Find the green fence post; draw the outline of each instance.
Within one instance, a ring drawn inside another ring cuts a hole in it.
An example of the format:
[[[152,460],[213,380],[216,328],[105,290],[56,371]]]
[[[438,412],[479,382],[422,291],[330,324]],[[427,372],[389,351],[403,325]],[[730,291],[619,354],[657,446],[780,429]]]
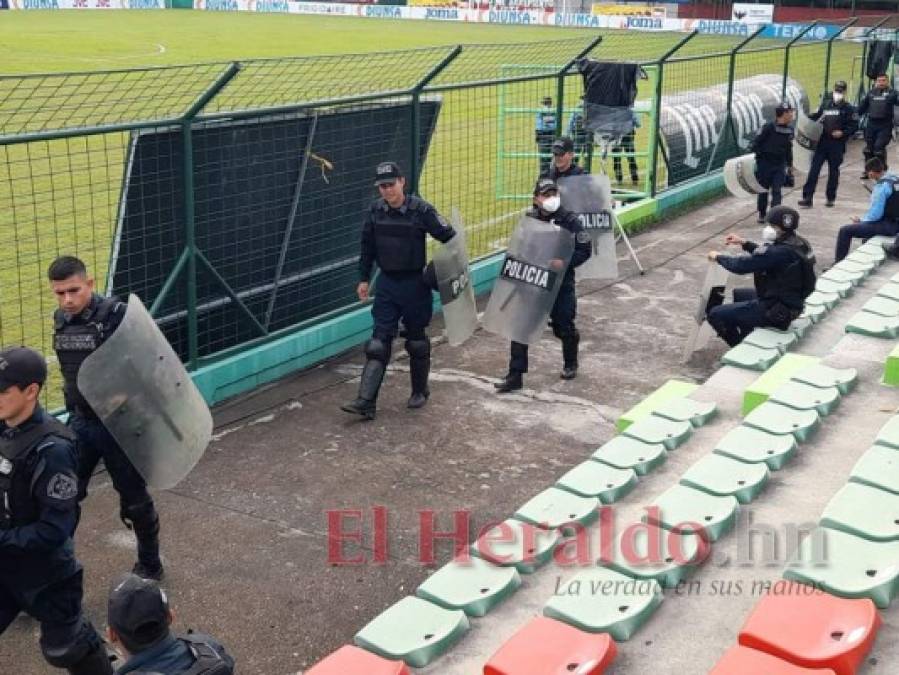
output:
[[[859,19],[856,17],[841,27],[839,31],[828,40],[824,72],[824,85],[822,91],[826,93],[831,85],[830,80],[830,73],[832,58],[833,45],[836,39],[842,35],[847,30],[855,24]]]
[[[658,190],[657,171],[660,137],[660,121],[661,103],[663,92],[663,83],[664,63],[698,34],[699,30],[695,30],[686,36],[660,57],[656,64],[656,78],[653,105],[653,112],[650,129],[649,152],[649,166],[648,164],[650,190],[651,196],[655,196]]]
[[[790,54],[792,46],[797,42],[820,22],[816,20],[810,24],[796,36],[788,42],[785,48],[784,65],[781,100],[786,97],[787,83],[789,74]]]
[[[736,132],[734,128],[732,111],[736,64],[736,58],[741,49],[757,37],[765,30],[766,26],[762,25],[754,32],[748,36],[731,50],[730,55],[728,73],[728,84],[726,106],[726,117],[717,141],[709,160],[706,171],[706,175],[710,172],[718,153],[722,141],[728,133],[730,131],[735,143],[737,143]]]
[[[457,45],[440,61],[410,90],[412,111],[409,181],[409,194],[417,194],[419,187],[419,167],[421,159],[420,154],[420,137],[421,133],[420,98],[423,89],[463,51],[462,45]]]
[[[570,68],[574,66],[576,62],[587,55],[601,43],[603,38],[600,36],[591,41],[588,46],[577,54],[562,67],[557,74],[556,111],[556,138],[564,134],[561,134],[564,111],[564,81]]]
[[[192,123],[196,116],[216,94],[220,92],[241,70],[241,64],[233,61],[218,78],[198,97],[181,118],[181,126],[183,145],[185,243],[187,270],[188,358],[189,369],[196,369],[198,358],[197,293],[197,253],[193,169]]]

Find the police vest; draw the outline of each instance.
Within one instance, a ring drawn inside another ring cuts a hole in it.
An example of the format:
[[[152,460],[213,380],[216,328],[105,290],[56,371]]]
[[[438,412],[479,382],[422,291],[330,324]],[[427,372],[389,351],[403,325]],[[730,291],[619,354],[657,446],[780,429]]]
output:
[[[0,530],[24,526],[37,521],[39,513],[31,494],[34,479],[33,475],[41,455],[36,450],[52,443],[45,440],[52,436],[60,437],[72,442],[76,441],[74,434],[53,417],[46,417],[43,421],[20,433],[11,438],[5,438],[0,434]]]
[[[426,263],[426,231],[421,221],[422,213],[419,209],[421,202],[414,197],[408,201],[405,213],[391,208],[383,209],[380,204],[375,208],[373,216],[373,230],[377,264],[384,273],[405,273],[422,271]]]
[[[892,120],[893,116],[893,112],[891,103],[892,91],[888,89],[879,93],[869,92],[869,100],[868,115],[871,120],[881,121]]]
[[[90,407],[78,389],[77,378],[80,367],[89,355],[99,348],[109,335],[107,320],[119,302],[116,297],[101,298],[88,322],[80,323],[67,322],[63,311],[58,309],[54,315],[54,347],[64,380],[64,396],[67,409],[89,411]]]
[[[832,138],[831,134],[835,131],[842,131],[844,126],[842,111],[839,106],[832,104],[832,106],[825,109],[822,114],[821,121],[823,128],[827,138]]]
[[[792,235],[772,245],[786,247],[795,254],[793,262],[781,268],[755,273],[755,285],[759,298],[764,301],[781,303],[794,310],[801,311],[806,297],[815,289],[814,267],[815,259],[810,247],[803,238]]]
[[[885,219],[899,222],[899,177],[887,177],[879,180],[877,184],[887,184],[891,186],[892,192],[885,203],[883,217]]]

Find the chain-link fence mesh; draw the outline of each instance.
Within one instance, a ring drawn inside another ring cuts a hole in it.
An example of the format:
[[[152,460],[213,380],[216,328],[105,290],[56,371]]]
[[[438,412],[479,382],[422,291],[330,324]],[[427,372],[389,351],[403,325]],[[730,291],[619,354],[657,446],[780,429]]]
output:
[[[466,45],[369,54],[265,60],[85,73],[0,77],[0,232],[9,262],[0,272],[0,343],[28,343],[50,354],[54,299],[47,288],[46,267],[59,254],[74,254],[86,260],[101,292],[137,293],[150,307],[177,351],[194,366],[255,341],[355,306],[360,224],[374,194],[370,178],[375,163],[394,158],[410,172],[409,181],[447,217],[456,208],[464,221],[473,258],[501,250],[550,155],[535,136],[535,118],[547,96],[559,117],[554,135],[571,134],[579,163],[610,175],[619,201],[629,201],[703,177],[746,146],[744,116],[726,108],[747,84],[781,91],[788,81],[799,84],[812,108],[836,78],[850,81],[850,92],[865,88],[864,57],[870,27],[854,27],[830,42],[797,42],[788,48],[786,42],[739,37],[608,30],[595,37],[519,44]],[[634,113],[641,124],[632,138],[600,146],[583,129],[583,81],[576,69],[562,70],[580,57],[642,65]]]

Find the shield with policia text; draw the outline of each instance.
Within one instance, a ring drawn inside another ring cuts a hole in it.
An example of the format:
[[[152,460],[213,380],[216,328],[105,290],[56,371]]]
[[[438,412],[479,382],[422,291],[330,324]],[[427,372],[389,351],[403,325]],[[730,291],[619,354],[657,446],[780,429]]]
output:
[[[112,335],[83,362],[78,374],[78,387],[93,410],[149,485],[158,489],[172,488],[186,476],[201,458],[211,438],[213,425],[209,408],[176,354],[138,297],[131,294],[124,319]]]
[[[767,191],[761,186],[755,174],[756,162],[754,154],[748,154],[742,156],[729,159],[725,164],[723,171],[726,189],[736,198],[750,198]]]
[[[456,233],[450,240],[436,249],[432,260],[445,321],[445,331],[449,345],[458,346],[465,342],[473,333],[477,326],[477,310],[473,286],[471,282],[464,228],[457,210],[453,209],[452,225]]]
[[[591,257],[576,269],[580,278],[613,279],[618,278],[618,264],[615,246],[614,219],[613,205],[610,181],[607,175],[585,175],[560,178],[557,182],[559,186],[562,206],[576,214],[581,221],[585,229],[584,233],[577,235],[591,238]]]
[[[574,249],[574,234],[550,222],[544,222],[525,214],[521,219],[514,233],[483,317],[484,329],[520,343],[533,344],[540,340]]]
[[[798,114],[793,143],[793,166],[801,172],[806,173],[810,171],[812,159],[823,132],[823,125],[810,119],[800,110]]]

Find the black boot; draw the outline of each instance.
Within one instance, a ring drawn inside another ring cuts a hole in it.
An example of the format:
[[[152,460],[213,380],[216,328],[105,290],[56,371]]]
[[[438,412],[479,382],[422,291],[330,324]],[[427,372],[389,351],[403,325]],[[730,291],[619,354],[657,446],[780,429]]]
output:
[[[494,384],[494,386],[497,390],[498,393],[506,393],[522,389],[523,385],[523,378],[522,373],[515,371],[509,371],[500,382]]]
[[[405,346],[410,358],[410,376],[412,392],[407,404],[407,408],[416,409],[423,407],[427,402],[429,395],[428,381],[430,366],[430,342],[426,337],[423,339],[407,340]]]
[[[810,208],[814,205],[811,198],[803,198],[798,201],[798,206],[799,206],[803,208]]]
[[[575,328],[572,333],[563,337],[562,342],[563,361],[564,365],[560,375],[562,379],[570,380],[576,377],[578,366],[578,359],[579,333]]]
[[[66,668],[67,672],[71,675],[113,675],[114,671],[108,654],[103,644],[101,643],[78,662]]]
[[[376,415],[376,399],[386,370],[385,365],[380,361],[371,359],[366,362],[361,376],[358,397],[352,402],[341,406],[342,411],[359,415],[368,420],[373,420]]]
[[[164,569],[160,558],[159,547],[159,519],[153,501],[122,508],[122,520],[133,529],[137,540],[138,559],[131,572],[143,578],[161,581],[164,575]]]

